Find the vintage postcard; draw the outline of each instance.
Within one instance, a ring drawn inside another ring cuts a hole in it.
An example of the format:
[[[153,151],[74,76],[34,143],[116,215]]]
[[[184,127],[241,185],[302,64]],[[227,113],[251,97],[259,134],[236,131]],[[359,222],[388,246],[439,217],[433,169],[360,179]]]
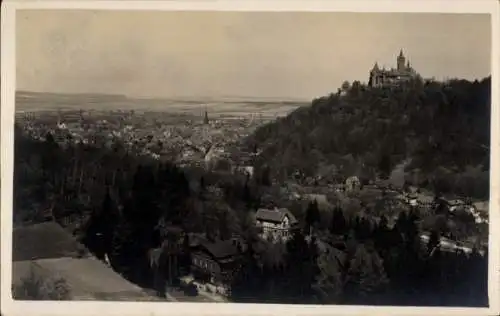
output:
[[[1,185],[2,315],[132,315],[147,314],[238,315],[435,314],[496,315],[499,311],[499,242],[494,226],[499,225],[498,120],[499,1],[368,1],[7,1],[2,4]]]

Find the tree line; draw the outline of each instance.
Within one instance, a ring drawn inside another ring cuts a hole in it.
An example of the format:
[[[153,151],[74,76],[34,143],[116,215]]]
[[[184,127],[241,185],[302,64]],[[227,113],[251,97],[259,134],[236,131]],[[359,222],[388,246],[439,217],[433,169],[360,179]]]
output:
[[[108,259],[115,270],[134,282],[148,287],[155,284],[151,250],[160,249],[160,262],[166,256],[162,253],[177,252],[183,256],[172,269],[189,269],[187,245],[179,248],[176,239],[168,236],[170,227],[177,227],[186,233],[200,233],[213,240],[230,238],[235,232],[242,236],[252,229],[253,223],[249,217],[248,208],[255,207],[257,199],[251,198],[255,194],[248,178],[234,178],[197,170],[182,169],[172,163],[135,156],[117,140],[111,149],[101,144],[90,145],[79,143],[62,146],[56,142],[52,134],[47,134],[45,141],[34,140],[23,133],[16,123],[15,130],[14,204],[14,225],[54,220],[71,230],[100,260]]]
[[[14,205],[14,218],[16,222],[35,222],[43,220],[47,212],[57,221],[70,217],[80,224],[75,231],[87,247],[98,257],[104,259],[107,255],[114,269],[136,283],[146,286],[157,286],[152,264],[152,249],[159,249],[167,263],[164,267],[170,272],[162,278],[169,280],[189,269],[189,240],[168,236],[169,226],[179,227],[184,232],[194,232],[202,234],[213,240],[227,239],[235,233],[243,237],[251,246],[245,256],[242,268],[232,281],[232,300],[238,301],[308,303],[426,305],[483,305],[487,303],[486,289],[487,257],[440,251],[435,245],[441,231],[433,234],[428,248],[421,246],[417,214],[402,212],[393,227],[389,227],[388,220],[383,217],[377,223],[361,217],[347,218],[340,208],[332,210],[333,217],[325,236],[315,237],[316,227],[322,220],[316,203],[309,204],[305,210],[304,225],[287,244],[274,244],[258,241],[251,213],[263,203],[262,191],[270,185],[267,171],[255,181],[243,176],[225,175],[182,169],[170,162],[158,162],[134,156],[117,142],[111,150],[101,146],[89,146],[81,143],[62,148],[49,133],[43,143],[26,137],[16,125],[15,136]],[[465,292],[469,301],[463,299]]]
[[[423,244],[420,239],[419,217],[414,210],[402,211],[393,225],[383,216],[376,222],[357,216],[351,219],[346,218],[342,209],[338,206],[332,210],[333,214],[326,237],[318,238],[309,235],[310,228],[319,218],[314,219],[317,213],[313,201],[307,208],[307,221],[301,230],[295,232],[292,239],[285,243],[276,245],[271,251],[280,258],[268,261],[263,254],[250,251],[247,255],[244,266],[234,281],[232,295],[234,301],[242,302],[341,304],[391,305],[458,306],[484,306],[488,305],[487,288],[487,253],[483,257],[475,248],[470,255],[461,251],[449,252],[441,249],[439,243],[441,232],[437,230],[432,231],[429,241]]]
[[[324,176],[321,171],[322,166],[335,166],[337,174],[344,179],[355,174],[361,179],[387,178],[395,166],[408,159],[412,161],[406,168],[406,180],[415,185],[444,193],[452,192],[483,199],[489,196],[489,167],[491,76],[480,81],[452,80],[445,82],[424,82],[417,80],[408,85],[394,88],[369,88],[358,81],[347,87],[345,95],[333,94],[313,100],[311,106],[299,108],[287,116],[258,128],[256,132],[248,137],[245,142],[249,148],[258,148],[262,153],[256,161],[256,165],[270,167],[276,179],[289,179],[298,170],[306,177]]]

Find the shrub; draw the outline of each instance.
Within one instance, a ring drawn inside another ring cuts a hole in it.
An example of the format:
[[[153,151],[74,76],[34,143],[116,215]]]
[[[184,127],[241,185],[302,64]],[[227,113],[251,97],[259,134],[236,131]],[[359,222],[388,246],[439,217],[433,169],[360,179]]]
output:
[[[67,283],[62,277],[54,278],[42,277],[36,274],[34,270],[31,267],[29,276],[23,278],[19,284],[14,284],[12,290],[13,298],[17,300],[67,300],[71,299],[71,293]]]

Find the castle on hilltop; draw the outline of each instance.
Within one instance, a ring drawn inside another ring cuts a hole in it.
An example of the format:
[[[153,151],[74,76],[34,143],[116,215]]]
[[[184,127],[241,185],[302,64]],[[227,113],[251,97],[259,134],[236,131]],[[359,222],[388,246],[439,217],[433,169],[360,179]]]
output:
[[[374,66],[370,73],[368,85],[371,87],[391,87],[398,86],[415,78],[419,77],[418,73],[411,67],[409,59],[407,62],[404,55],[402,49],[396,59],[397,63],[397,68],[388,69],[382,68],[381,70],[376,62]]]

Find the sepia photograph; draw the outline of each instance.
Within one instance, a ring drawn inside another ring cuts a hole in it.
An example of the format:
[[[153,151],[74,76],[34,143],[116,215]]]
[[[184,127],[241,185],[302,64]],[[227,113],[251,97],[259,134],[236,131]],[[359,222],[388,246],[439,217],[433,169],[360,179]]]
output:
[[[182,10],[71,8],[26,9],[13,10],[13,44],[12,108],[7,112],[2,98],[2,256],[8,251],[10,297],[14,302],[33,301],[149,302],[194,303],[202,315],[208,303],[238,303],[296,305],[460,307],[489,309],[492,305],[490,282],[498,281],[491,269],[492,236],[489,227],[497,204],[490,203],[493,159],[492,104],[498,97],[492,84],[493,62],[493,12],[365,12],[277,10]],[[6,225],[11,227],[7,235],[11,248],[5,249]]]

